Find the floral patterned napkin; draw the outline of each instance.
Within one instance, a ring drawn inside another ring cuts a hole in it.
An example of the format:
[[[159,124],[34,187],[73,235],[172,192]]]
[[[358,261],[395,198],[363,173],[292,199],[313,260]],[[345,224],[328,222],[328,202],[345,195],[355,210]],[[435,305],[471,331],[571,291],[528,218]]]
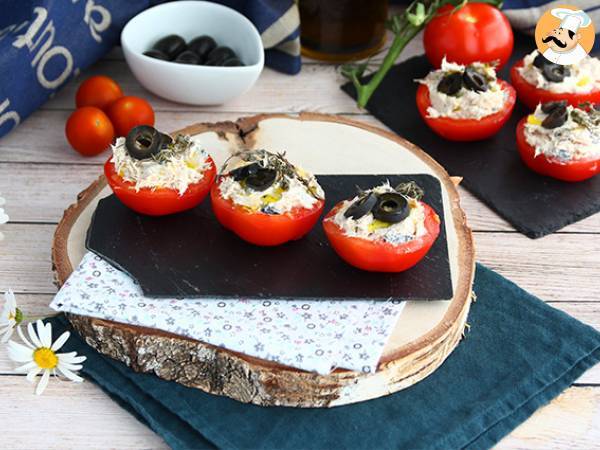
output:
[[[139,286],[133,279],[94,254],[87,253],[80,264],[57,294],[50,306],[56,310],[158,329],[199,340],[249,355],[310,371],[326,374],[336,367],[357,371],[370,372],[375,370],[385,345],[404,307],[404,302],[396,301],[381,302],[371,301],[310,301],[276,300],[162,299],[144,297]]]

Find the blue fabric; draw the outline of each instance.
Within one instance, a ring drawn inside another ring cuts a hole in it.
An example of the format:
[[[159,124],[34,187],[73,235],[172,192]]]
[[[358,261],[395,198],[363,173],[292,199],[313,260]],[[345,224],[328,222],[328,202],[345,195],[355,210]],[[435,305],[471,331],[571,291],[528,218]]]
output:
[[[154,430],[174,449],[228,448],[233,449],[322,449],[341,448],[364,449],[428,449],[489,448],[567,387],[585,371],[600,360],[600,333],[539,300],[491,270],[478,264],[474,289],[478,296],[467,318],[470,328],[462,342],[438,370],[421,382],[401,392],[371,401],[329,409],[299,409],[248,405],[162,380],[150,374],[139,374],[119,363],[98,354],[74,335],[65,346],[65,351],[75,350],[88,356],[82,373]],[[51,320],[58,336],[66,326],[66,320],[62,316]]]
[[[6,134],[34,111],[74,76],[95,62],[119,42],[120,32],[129,19],[143,10],[165,0],[0,0],[0,137]],[[221,0],[217,2],[234,8],[249,18],[261,33],[276,23],[291,8],[296,8],[292,0]],[[287,27],[280,27],[273,43],[273,33],[270,34],[270,48],[266,49],[266,64],[285,73],[297,73],[300,69],[299,42],[291,52],[289,46],[284,51],[278,48],[280,43],[298,38],[298,23],[288,23]]]

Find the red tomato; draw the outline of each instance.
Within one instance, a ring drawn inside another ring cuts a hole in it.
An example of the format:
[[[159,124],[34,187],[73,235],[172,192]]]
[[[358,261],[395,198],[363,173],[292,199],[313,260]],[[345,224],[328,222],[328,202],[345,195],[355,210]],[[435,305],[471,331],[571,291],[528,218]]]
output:
[[[181,212],[195,207],[206,197],[216,176],[216,167],[209,155],[209,166],[206,170],[203,177],[199,182],[189,185],[187,190],[181,196],[176,189],[161,188],[153,189],[143,188],[136,191],[134,184],[124,180],[116,171],[110,157],[104,166],[104,173],[110,187],[121,202],[136,212],[151,216],[162,216]]]
[[[588,93],[557,93],[538,88],[526,81],[520,74],[517,69],[523,66],[523,60],[521,60],[512,67],[510,72],[511,82],[517,93],[518,99],[532,110],[536,108],[539,103],[544,103],[552,101],[565,100],[571,105],[576,106],[582,103],[589,102],[593,104],[600,103],[600,90],[594,90]]]
[[[133,96],[125,96],[118,99],[108,106],[107,113],[115,128],[116,136],[126,136],[132,128],[141,125],[148,125],[153,126],[155,121],[154,112],[150,104],[145,100],[141,98]]]
[[[77,108],[85,106],[93,106],[104,110],[108,106],[123,95],[123,93],[119,85],[112,79],[108,77],[99,75],[101,76],[92,76],[81,83],[76,94],[76,104]]]
[[[333,217],[341,206],[341,201],[329,212],[323,221],[323,227],[326,235],[332,247],[341,258],[349,264],[363,270],[377,272],[402,272],[414,266],[423,259],[439,235],[440,229],[440,218],[431,207],[421,201],[421,205],[425,208],[425,222],[426,234],[403,244],[392,244],[382,241],[374,241],[361,238],[347,236],[339,226],[332,220],[327,220]]]
[[[103,111],[94,107],[83,107],[74,111],[67,120],[65,128],[65,132],[67,139],[70,144],[76,151],[85,156],[94,156],[104,151],[112,142],[115,136],[112,123]]]
[[[218,221],[226,228],[232,231],[245,241],[260,246],[276,246],[292,240],[298,240],[307,234],[314,226],[318,220],[324,207],[324,200],[319,200],[312,209],[296,208],[287,213],[275,215],[258,212],[251,212],[227,199],[222,197],[218,188],[218,182],[213,185],[211,192],[211,201],[213,210]]]
[[[549,159],[544,155],[535,156],[535,148],[526,141],[525,134],[525,125],[528,117],[524,117],[518,124],[516,133],[517,145],[521,158],[525,164],[532,170],[543,175],[549,176],[560,180],[572,182],[582,181],[592,177],[600,173],[600,159],[580,160],[576,160],[564,163],[555,160]]]
[[[426,55],[430,62],[435,68],[439,68],[444,57],[450,62],[454,62],[466,65],[477,61],[489,63],[495,61],[499,62],[499,68],[506,64],[512,52],[514,40],[512,29],[505,15],[495,7],[482,3],[468,3],[453,13],[454,6],[450,5],[443,6],[432,20],[426,25],[424,33],[424,44]]]
[[[504,106],[499,112],[477,119],[456,119],[445,117],[434,118],[428,117],[427,110],[431,104],[428,87],[424,85],[419,85],[416,96],[417,107],[423,119],[430,128],[439,135],[446,139],[456,141],[473,141],[485,139],[494,135],[502,128],[509,118],[513,110],[516,100],[516,94],[514,89],[507,83],[502,80],[498,80],[502,89],[509,92]]]

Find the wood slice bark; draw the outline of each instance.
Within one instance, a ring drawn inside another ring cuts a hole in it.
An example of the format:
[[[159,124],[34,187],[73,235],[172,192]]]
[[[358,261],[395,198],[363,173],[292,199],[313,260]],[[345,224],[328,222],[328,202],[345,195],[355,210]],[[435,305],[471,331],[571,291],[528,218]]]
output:
[[[297,407],[330,407],[372,399],[401,390],[421,380],[437,369],[461,340],[471,301],[475,259],[471,233],[462,210],[455,185],[460,179],[449,177],[442,167],[416,146],[393,134],[372,126],[337,116],[303,113],[298,116],[262,115],[244,118],[234,122],[196,124],[179,131],[190,134],[202,142],[218,163],[236,149],[260,147],[278,151],[287,150],[308,169],[316,173],[429,173],[437,177],[442,184],[454,294],[452,298],[445,301],[409,302],[391,336],[375,373],[367,374],[338,369],[327,375],[310,373],[221,348],[199,341],[161,331],[77,315],[67,315],[73,326],[89,345],[106,355],[123,362],[136,371],[153,373],[160,377],[211,393],[264,406],[278,405]],[[110,194],[103,175],[79,195],[76,203],[67,209],[55,233],[52,254],[56,283],[61,286],[79,262],[84,252],[84,236],[97,200]]]

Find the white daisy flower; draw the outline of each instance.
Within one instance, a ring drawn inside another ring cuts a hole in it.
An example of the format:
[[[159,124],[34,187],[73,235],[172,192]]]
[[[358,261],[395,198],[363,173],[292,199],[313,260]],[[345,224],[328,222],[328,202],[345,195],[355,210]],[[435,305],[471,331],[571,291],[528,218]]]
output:
[[[5,343],[9,340],[15,330],[23,320],[23,314],[16,304],[16,300],[13,291],[9,290],[4,294],[5,302],[2,311],[0,314],[0,342]]]
[[[28,334],[30,341],[26,338],[19,327],[17,331],[24,345],[11,340],[8,343],[8,355],[15,362],[25,363],[15,370],[27,374],[27,381],[33,383],[36,376],[42,373],[42,377],[35,390],[36,395],[40,395],[45,389],[48,384],[51,375],[61,374],[68,379],[75,382],[84,381],[75,372],[82,368],[81,363],[86,360],[86,356],[77,356],[77,352],[63,353],[56,353],[64,344],[71,334],[66,330],[53,344],[52,339],[52,327],[50,323],[44,324],[41,320],[37,320],[35,331],[32,322],[27,325]]]

